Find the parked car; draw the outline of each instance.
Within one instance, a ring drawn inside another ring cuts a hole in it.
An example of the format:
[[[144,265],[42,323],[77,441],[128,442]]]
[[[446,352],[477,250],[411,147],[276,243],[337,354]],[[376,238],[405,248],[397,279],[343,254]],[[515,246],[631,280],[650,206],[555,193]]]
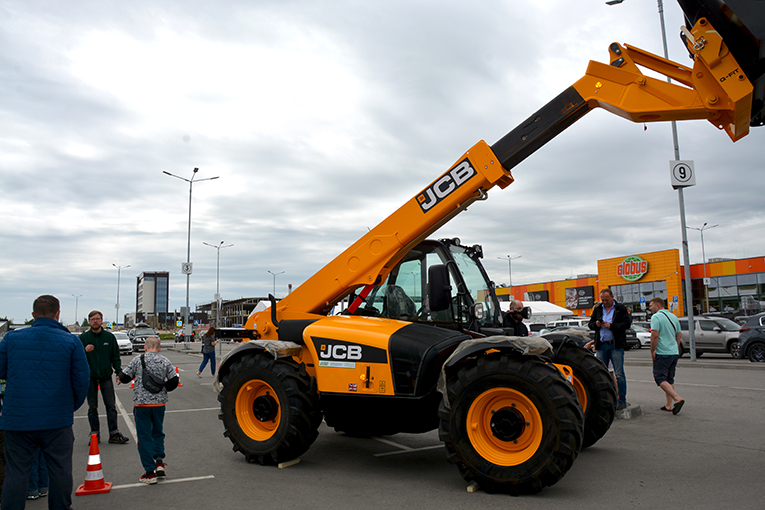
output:
[[[550,322],[547,326],[550,330],[561,327],[566,326],[579,327],[583,327],[587,328],[590,318],[586,317],[584,318],[576,318],[562,319]]]
[[[710,317],[701,316],[694,318],[695,330],[696,355],[701,356],[704,352],[729,353],[734,357],[738,357],[739,325],[729,319],[721,317],[710,318]],[[680,356],[690,351],[690,347],[687,317],[680,317],[680,322],[682,335]]]
[[[560,326],[551,330],[551,333],[560,333],[566,331],[578,332],[579,333],[587,336],[587,339],[582,344],[582,346],[589,341],[594,339],[594,331],[585,326]],[[626,331],[626,341],[624,350],[627,351],[633,348],[641,348],[640,342],[634,329],[631,328]]]
[[[127,332],[123,331],[117,331],[113,333],[117,341],[121,355],[129,355],[133,353],[133,345],[131,341]]]
[[[742,326],[739,331],[739,336],[737,348],[738,357],[748,359],[752,362],[765,362],[765,313],[760,313],[750,317]]]
[[[637,324],[633,323],[632,328],[635,332],[638,339],[641,347],[650,347],[651,341],[651,334],[649,329]]]
[[[128,331],[128,335],[133,345],[133,352],[139,352],[144,350],[145,338],[152,336],[158,336],[154,329],[149,325],[145,323],[138,323],[134,328]]]

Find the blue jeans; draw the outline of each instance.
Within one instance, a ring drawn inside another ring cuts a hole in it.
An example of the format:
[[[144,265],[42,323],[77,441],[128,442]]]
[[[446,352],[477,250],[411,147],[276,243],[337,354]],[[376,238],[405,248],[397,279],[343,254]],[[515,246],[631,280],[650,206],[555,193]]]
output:
[[[20,510],[25,508],[29,478],[35,456],[41,449],[49,472],[49,493],[48,507],[52,509],[71,509],[73,484],[72,471],[72,456],[74,441],[72,426],[59,429],[31,431],[5,431],[5,440],[6,470],[2,493],[2,510]]]
[[[608,367],[609,361],[613,364],[615,376],[617,380],[618,400],[622,402],[626,402],[626,378],[624,370],[624,350],[615,348],[613,343],[605,344],[601,343],[596,352],[596,356]]]
[[[145,472],[154,472],[157,460],[161,460],[165,458],[163,423],[165,412],[165,406],[134,406],[133,410],[136,426],[137,444],[140,459]]]
[[[214,377],[216,369],[215,353],[213,349],[213,351],[209,353],[203,353],[203,360],[199,368],[198,372],[202,373],[209,360],[211,368],[211,373]]]
[[[28,486],[28,496],[38,496],[42,493],[47,495],[49,484],[49,478],[47,466],[42,451],[38,451],[33,463]]]

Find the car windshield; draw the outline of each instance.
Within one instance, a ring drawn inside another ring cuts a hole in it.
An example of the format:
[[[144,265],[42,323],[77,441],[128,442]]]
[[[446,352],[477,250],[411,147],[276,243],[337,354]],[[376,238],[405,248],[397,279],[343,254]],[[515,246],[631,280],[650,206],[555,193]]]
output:
[[[633,324],[631,327],[634,331],[639,332],[648,332],[648,330],[647,330],[641,326]]]
[[[153,329],[149,328],[137,328],[135,331],[135,335],[138,336],[156,336],[156,334]]]
[[[129,340],[127,333],[123,332],[115,332],[114,335],[117,340]]]
[[[733,321],[728,319],[715,319],[715,321],[723,330],[730,331],[734,331],[738,332],[741,327],[740,325]]]

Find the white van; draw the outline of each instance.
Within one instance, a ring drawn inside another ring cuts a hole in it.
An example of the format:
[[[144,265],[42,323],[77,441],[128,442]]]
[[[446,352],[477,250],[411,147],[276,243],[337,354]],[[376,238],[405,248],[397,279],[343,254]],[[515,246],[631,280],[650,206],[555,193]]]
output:
[[[562,319],[548,323],[548,328],[550,329],[565,326],[584,327],[588,327],[590,319],[588,316],[583,318],[574,318]]]

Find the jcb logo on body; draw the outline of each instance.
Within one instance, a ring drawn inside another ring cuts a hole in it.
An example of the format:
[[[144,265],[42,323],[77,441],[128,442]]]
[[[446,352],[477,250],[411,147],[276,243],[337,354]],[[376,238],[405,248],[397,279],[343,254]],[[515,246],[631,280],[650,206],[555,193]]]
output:
[[[348,345],[337,344],[333,345],[322,345],[318,355],[323,359],[342,360],[352,360],[357,361],[362,359],[362,347],[358,345]]]
[[[417,196],[417,200],[423,212],[427,212],[457,189],[471,178],[477,173],[467,158],[447,172]]]

